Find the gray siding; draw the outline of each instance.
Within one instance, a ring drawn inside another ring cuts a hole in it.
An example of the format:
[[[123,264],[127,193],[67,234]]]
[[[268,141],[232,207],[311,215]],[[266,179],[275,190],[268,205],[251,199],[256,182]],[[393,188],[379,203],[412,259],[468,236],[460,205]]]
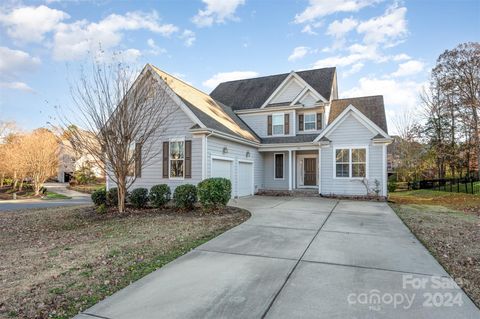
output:
[[[349,115],[338,127],[327,136],[332,142],[330,147],[322,148],[321,153],[321,166],[320,170],[321,176],[321,193],[325,195],[335,194],[340,195],[366,195],[366,188],[360,179],[334,178],[335,167],[334,164],[334,149],[340,147],[348,147],[363,146],[367,148],[368,156],[367,178],[370,189],[374,188],[374,181],[377,180],[380,182],[379,188],[382,192],[383,172],[383,150],[381,145],[373,145],[371,139],[375,134],[369,130],[353,116]]]
[[[262,156],[255,147],[253,147],[238,143],[211,136],[207,138],[207,163],[206,178],[211,176],[212,157],[221,157],[228,158],[233,160],[232,187],[232,195],[237,197],[237,190],[238,186],[237,184],[238,164],[239,160],[254,161],[254,191],[255,193],[262,188],[263,170],[263,163]],[[224,147],[227,147],[228,153],[224,154],[223,151]],[[246,157],[247,150],[250,154],[250,157]]]
[[[273,153],[267,152],[269,153],[263,153],[264,165],[263,177],[264,185],[264,189],[273,190],[288,190],[288,179],[289,173],[288,156],[288,152],[271,152]],[[274,153],[284,153],[284,179],[274,179]]]
[[[268,115],[272,115],[274,113],[290,113],[290,132],[289,136],[295,135],[295,129],[298,118],[294,124],[295,114],[293,110],[292,111],[272,112],[261,112],[253,114],[239,114],[239,117],[261,138],[265,137],[269,137],[267,134],[268,119]],[[278,134],[273,136],[279,136]]]
[[[303,86],[302,86],[293,78],[289,80],[289,81],[283,89],[272,99],[270,103],[277,103],[290,102],[294,100],[303,89]]]
[[[168,99],[168,109],[171,114],[168,118],[167,124],[165,130],[156,135],[152,140],[157,154],[142,170],[141,177],[137,178],[130,188],[130,190],[141,187],[150,189],[153,186],[159,184],[168,184],[172,189],[172,194],[176,186],[187,183],[196,184],[202,180],[202,138],[194,137],[189,133],[189,129],[194,125],[193,121],[189,118],[173,100]],[[162,146],[164,141],[169,141],[170,138],[184,138],[192,141],[192,178],[178,179],[170,179],[162,177]],[[114,187],[110,183],[109,187]]]

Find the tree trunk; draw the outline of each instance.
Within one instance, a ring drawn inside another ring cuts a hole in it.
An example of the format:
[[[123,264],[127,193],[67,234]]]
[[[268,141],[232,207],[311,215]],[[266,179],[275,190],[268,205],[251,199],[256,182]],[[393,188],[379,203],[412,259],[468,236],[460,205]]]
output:
[[[13,178],[14,181],[13,186],[14,191],[17,187],[18,181],[17,177],[17,173],[18,172],[14,171]]]
[[[3,171],[0,176],[1,176],[0,179],[0,188],[3,188],[4,184],[5,174]]]
[[[122,213],[125,211],[126,190],[126,178],[123,176],[119,178],[117,178],[118,182],[117,188],[118,192],[118,207],[117,207],[119,212]]]
[[[20,181],[19,190],[20,191],[22,191],[24,183],[24,177],[22,177]]]

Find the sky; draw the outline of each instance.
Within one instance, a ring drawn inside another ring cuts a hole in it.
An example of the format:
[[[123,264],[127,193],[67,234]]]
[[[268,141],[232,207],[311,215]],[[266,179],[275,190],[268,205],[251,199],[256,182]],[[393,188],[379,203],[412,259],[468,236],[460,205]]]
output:
[[[98,56],[99,47],[105,57],[115,53],[137,69],[149,62],[209,94],[219,82],[324,67],[337,67],[339,94],[340,98],[380,94],[384,95],[389,131],[394,131],[392,120],[401,113],[419,108],[419,94],[428,82],[429,72],[442,52],[464,42],[480,40],[480,0],[423,0],[401,1],[375,0],[271,0],[111,1],[107,0],[87,1],[74,0],[18,1],[7,0],[0,3],[0,121],[15,121],[21,129],[27,130],[58,123],[58,109],[70,109],[72,103],[69,87],[77,79],[79,67],[86,65],[92,56]]]

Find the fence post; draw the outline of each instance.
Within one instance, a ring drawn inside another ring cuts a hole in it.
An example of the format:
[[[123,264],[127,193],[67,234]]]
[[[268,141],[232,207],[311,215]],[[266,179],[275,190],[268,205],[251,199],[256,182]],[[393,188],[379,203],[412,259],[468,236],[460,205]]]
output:
[[[460,191],[460,183],[458,178],[457,180],[457,193],[461,192]]]
[[[450,192],[452,192],[452,180],[448,181],[450,182]]]
[[[470,180],[471,186],[471,193],[474,194],[474,186],[473,179]]]
[[[469,181],[465,180],[465,193],[469,194],[468,193],[468,182]]]

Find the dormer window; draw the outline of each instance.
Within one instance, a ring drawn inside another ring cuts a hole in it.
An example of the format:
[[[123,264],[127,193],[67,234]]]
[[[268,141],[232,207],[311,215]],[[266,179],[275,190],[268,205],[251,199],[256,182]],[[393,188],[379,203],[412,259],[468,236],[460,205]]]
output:
[[[316,130],[316,127],[317,117],[316,113],[305,113],[304,116],[304,131],[311,131]]]
[[[273,114],[272,117],[272,123],[273,135],[283,135],[284,133],[284,120],[285,118],[283,113],[281,114]]]

